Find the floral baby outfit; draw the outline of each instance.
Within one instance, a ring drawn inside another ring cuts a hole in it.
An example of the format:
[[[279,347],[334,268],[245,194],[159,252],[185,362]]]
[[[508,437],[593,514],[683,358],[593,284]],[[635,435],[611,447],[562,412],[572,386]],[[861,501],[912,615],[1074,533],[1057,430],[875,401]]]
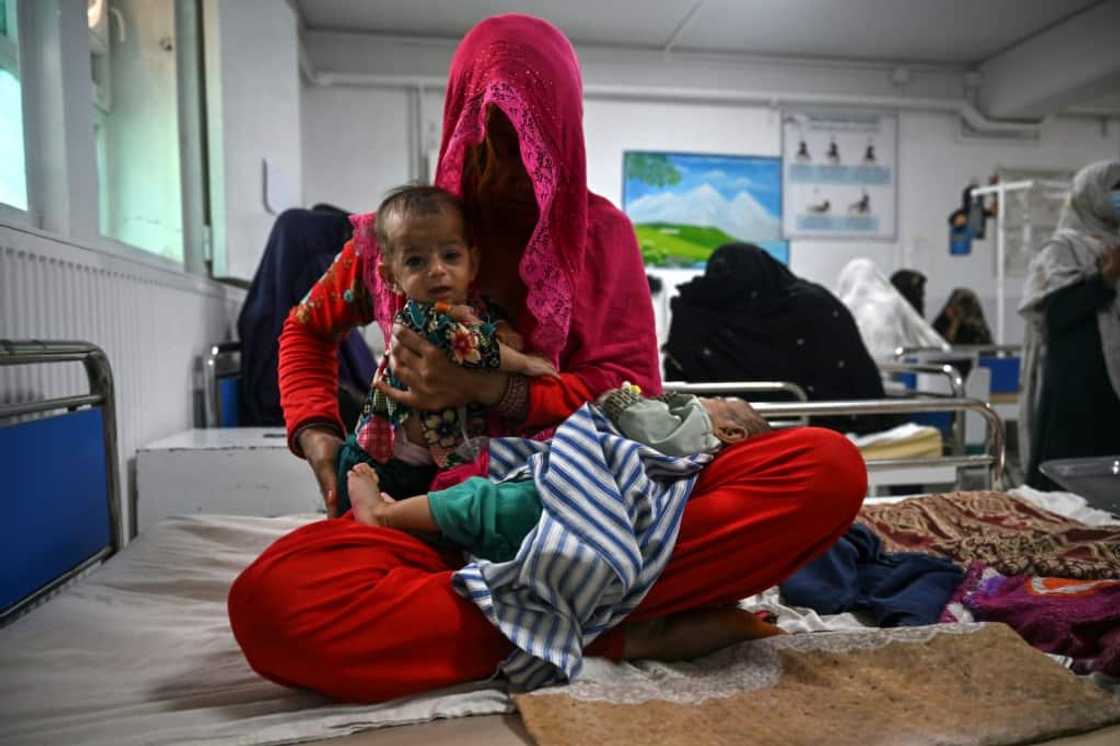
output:
[[[371,386],[356,429],[358,444],[378,462],[384,463],[393,457],[397,428],[411,415],[419,416],[424,443],[436,465],[442,468],[456,465],[470,459],[457,451],[467,440],[486,433],[486,410],[476,405],[435,411],[414,412],[411,408],[397,402]],[[467,368],[496,369],[501,366],[500,351],[496,334],[499,317],[495,306],[479,299],[469,304],[480,322],[464,323],[449,316],[446,305],[409,300],[396,316],[394,321],[416,332],[440,349],[445,350],[452,361]],[[375,377],[375,382],[383,377],[392,387],[402,390],[407,389],[389,368],[387,352]]]

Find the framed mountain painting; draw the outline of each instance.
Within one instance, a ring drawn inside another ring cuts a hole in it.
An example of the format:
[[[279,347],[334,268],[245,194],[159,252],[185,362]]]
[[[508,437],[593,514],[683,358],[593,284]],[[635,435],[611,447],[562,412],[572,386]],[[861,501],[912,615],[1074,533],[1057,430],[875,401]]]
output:
[[[623,209],[634,225],[646,266],[702,268],[713,251],[726,243],[747,242],[756,244],[784,263],[789,262],[789,245],[781,237],[782,207],[782,167],[780,158],[751,156],[699,154],[641,151],[625,151],[623,157]]]

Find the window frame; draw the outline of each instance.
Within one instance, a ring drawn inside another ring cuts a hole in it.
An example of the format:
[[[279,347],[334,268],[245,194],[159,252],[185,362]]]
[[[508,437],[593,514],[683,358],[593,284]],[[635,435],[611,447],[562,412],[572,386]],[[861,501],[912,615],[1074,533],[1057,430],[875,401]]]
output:
[[[36,222],[32,211],[31,178],[31,165],[27,156],[31,151],[28,135],[29,125],[24,81],[21,72],[19,51],[27,40],[23,38],[25,25],[21,23],[20,10],[25,4],[24,0],[6,0],[4,7],[6,15],[6,33],[0,35],[0,69],[8,72],[19,81],[21,104],[24,165],[25,200],[27,208],[22,208],[0,201],[0,221],[21,226],[35,226]],[[11,33],[12,29],[16,31],[14,41]]]
[[[6,24],[6,31],[0,35],[0,70],[8,70],[18,77],[19,67],[19,42],[18,35],[22,26],[18,22],[18,14],[19,0],[5,0]],[[11,28],[15,28],[17,37],[14,42],[11,38]]]
[[[84,100],[89,109],[74,116],[68,99],[56,127],[40,127],[43,91],[58,91],[80,71],[85,78],[90,78],[90,51],[85,4],[69,0],[14,0],[7,0],[7,12],[16,19],[16,51],[36,48],[35,59],[19,59],[25,155],[38,152],[39,158],[26,157],[27,211],[0,202],[0,224],[30,228],[63,241],[79,243],[105,254],[162,270],[213,280],[206,258],[209,229],[206,216],[199,206],[208,203],[207,186],[199,154],[204,152],[205,127],[189,125],[191,121],[201,121],[203,109],[198,99],[199,81],[204,80],[201,69],[183,71],[183,64],[202,65],[201,53],[191,44],[175,44],[183,50],[177,53],[177,123],[180,128],[180,206],[183,218],[183,253],[181,262],[101,234],[98,216],[100,196],[96,163],[96,143],[91,127],[87,133],[86,124],[92,124],[96,103],[92,93]],[[196,40],[201,33],[201,0],[173,0],[175,37]],[[60,186],[43,153],[47,151],[66,160],[63,172],[70,183]],[[72,26],[78,18],[62,18],[63,13],[79,14],[85,35],[77,35]],[[43,56],[57,56],[59,65],[42,64]],[[60,8],[60,14],[43,12],[48,4]],[[52,200],[62,188],[69,199]],[[63,43],[62,35],[69,35],[71,43]],[[76,188],[72,184],[93,185],[89,188]],[[184,77],[194,85],[183,86]],[[53,106],[45,109],[53,115]]]

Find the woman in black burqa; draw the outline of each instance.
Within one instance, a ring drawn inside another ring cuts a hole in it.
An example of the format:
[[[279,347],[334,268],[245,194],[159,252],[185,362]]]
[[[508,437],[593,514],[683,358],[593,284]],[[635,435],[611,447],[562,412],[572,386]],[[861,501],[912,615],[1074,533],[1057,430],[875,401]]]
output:
[[[747,243],[734,243],[722,246],[711,255],[704,274],[679,287],[679,296],[673,299],[670,332],[664,349],[666,379],[694,382],[735,381],[791,381],[803,387],[811,400],[880,399],[885,396],[880,372],[865,347],[850,311],[824,287],[798,277],[760,247]],[[814,418],[813,424],[847,432],[866,433],[886,429],[900,422],[892,416]]]

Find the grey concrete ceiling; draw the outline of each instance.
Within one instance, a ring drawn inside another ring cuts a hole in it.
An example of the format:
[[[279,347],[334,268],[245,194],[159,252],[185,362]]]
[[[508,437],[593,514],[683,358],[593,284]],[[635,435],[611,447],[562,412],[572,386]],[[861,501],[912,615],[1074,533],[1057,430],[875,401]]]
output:
[[[1096,0],[519,0],[294,0],[305,24],[312,30],[337,30],[457,38],[479,20],[497,13],[519,11],[547,18],[564,30],[575,43],[660,49],[672,44],[673,49],[928,63],[958,66],[974,66],[1100,2]]]

